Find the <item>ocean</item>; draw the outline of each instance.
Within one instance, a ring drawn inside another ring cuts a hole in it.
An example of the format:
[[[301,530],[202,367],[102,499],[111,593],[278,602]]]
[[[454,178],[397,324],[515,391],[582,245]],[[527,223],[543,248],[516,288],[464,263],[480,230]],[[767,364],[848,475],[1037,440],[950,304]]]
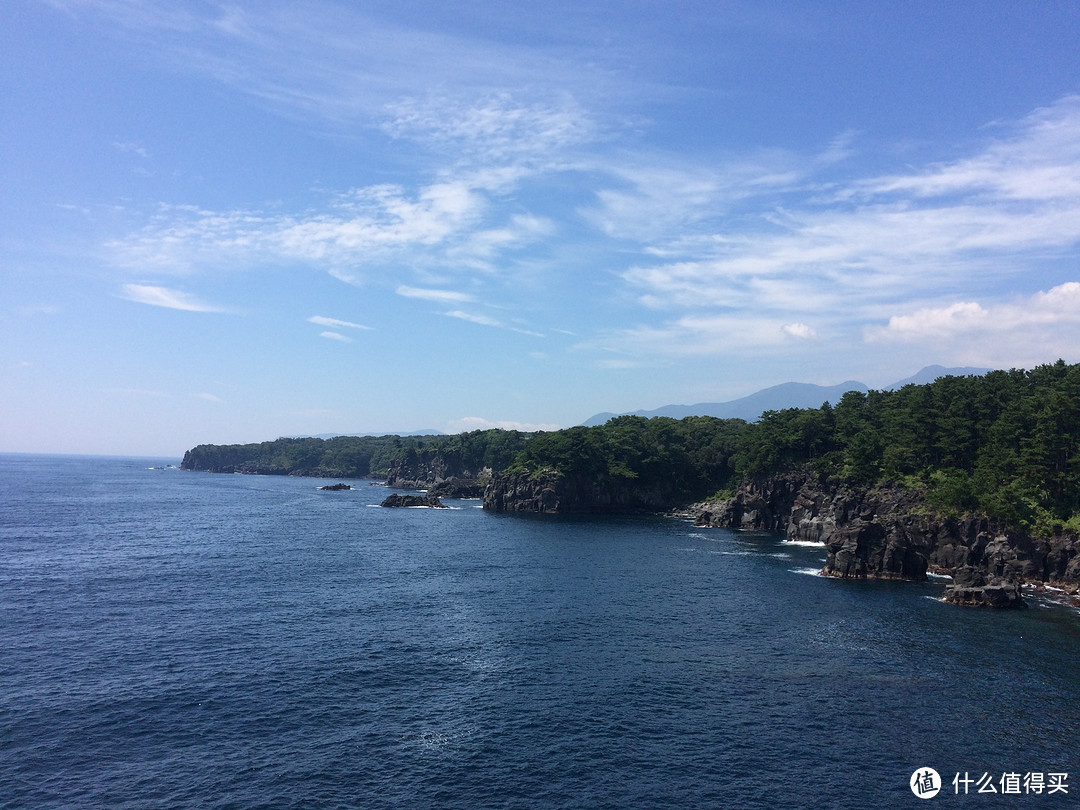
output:
[[[880,583],[822,579],[823,549],[771,534],[735,533],[662,517],[568,517],[489,514],[475,501],[446,500],[447,510],[379,508],[387,489],[356,480],[352,491],[318,491],[326,480],[196,473],[165,467],[179,460],[0,455],[0,808],[876,808],[924,806],[1058,808],[1080,806],[1080,612],[1040,600],[1024,611],[993,612],[947,606],[938,600],[944,583]],[[926,802],[920,794],[928,768],[939,774],[938,794]]]

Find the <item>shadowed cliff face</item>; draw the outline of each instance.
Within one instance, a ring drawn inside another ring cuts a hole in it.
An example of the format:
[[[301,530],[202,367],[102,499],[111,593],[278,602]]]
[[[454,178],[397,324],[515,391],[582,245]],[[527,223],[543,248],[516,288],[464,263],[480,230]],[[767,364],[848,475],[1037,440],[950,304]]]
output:
[[[573,513],[608,513],[663,512],[679,500],[675,483],[658,482],[642,483],[637,479],[614,476],[570,476],[551,471],[542,471],[537,473],[501,473],[494,476],[484,492],[484,508],[490,511],[506,512]]]
[[[466,482],[474,484],[478,480],[484,481],[491,476],[491,468],[471,469],[457,457],[451,457],[438,453],[414,454],[395,460],[388,470],[386,484],[393,487],[425,489],[451,482]],[[446,489],[442,494],[451,497],[458,496]],[[466,497],[478,496],[477,490]]]
[[[1034,582],[1058,585],[1073,589],[1080,586],[1080,542],[1071,534],[1039,539],[1006,530],[984,517],[945,518],[927,512],[919,493],[891,487],[863,489],[811,473],[797,473],[744,483],[731,500],[698,505],[695,510],[698,525],[786,532],[789,539],[822,542],[828,555],[823,573],[839,577],[923,580],[931,569],[951,574],[956,578],[948,598],[959,603],[1002,606],[1019,601],[1019,583]]]

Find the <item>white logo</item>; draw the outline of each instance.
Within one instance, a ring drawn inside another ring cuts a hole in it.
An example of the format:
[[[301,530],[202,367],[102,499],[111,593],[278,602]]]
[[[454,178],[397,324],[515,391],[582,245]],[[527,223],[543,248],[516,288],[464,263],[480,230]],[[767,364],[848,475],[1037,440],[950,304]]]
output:
[[[912,774],[909,784],[914,795],[922,799],[928,799],[936,796],[942,786],[941,778],[935,769],[925,767],[920,767]]]

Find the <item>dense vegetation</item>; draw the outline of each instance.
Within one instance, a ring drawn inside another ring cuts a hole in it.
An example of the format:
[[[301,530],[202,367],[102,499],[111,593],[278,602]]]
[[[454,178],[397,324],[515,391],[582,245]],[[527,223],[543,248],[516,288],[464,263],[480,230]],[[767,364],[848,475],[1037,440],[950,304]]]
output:
[[[740,478],[759,476],[806,464],[822,472],[869,486],[888,481],[926,490],[929,505],[946,512],[988,514],[1012,526],[1042,533],[1080,529],[1080,365],[1059,362],[1030,370],[995,371],[981,377],[943,377],[928,385],[910,385],[894,391],[849,392],[833,407],[826,403],[821,408],[769,411],[744,431],[734,462]]]
[[[688,501],[706,496],[731,483],[735,472],[730,462],[746,424],[743,420],[708,417],[689,417],[679,420],[663,417],[649,418],[627,415],[613,418],[602,426],[580,427],[533,435],[508,471],[536,473],[550,469],[572,480],[604,480],[615,486],[630,484],[640,488],[656,488],[670,492],[677,500]]]
[[[319,475],[346,477],[384,476],[394,462],[402,459],[413,460],[438,455],[458,461],[461,466],[471,469],[490,467],[501,470],[512,462],[530,434],[500,430],[487,430],[447,436],[339,436],[326,440],[315,438],[281,438],[275,441],[238,445],[200,445],[186,452],[183,465],[187,469],[268,474]]]
[[[765,412],[757,423],[701,417],[681,419],[620,416],[602,425],[533,434],[496,430],[430,437],[339,437],[332,439],[285,439],[257,444],[223,446],[201,445],[188,452],[183,465],[190,469],[359,477],[385,474],[396,460],[420,465],[438,455],[450,462],[450,469],[492,470],[534,474],[550,470],[571,481],[591,481],[614,487],[657,487],[681,500],[701,498],[750,478],[772,475],[803,466],[865,486],[889,483],[924,491],[928,505],[942,512],[988,514],[1011,526],[1039,532],[1080,531],[1080,366],[1059,362],[1030,370],[995,371],[981,377],[944,377],[928,385],[910,385],[894,391],[847,392],[836,405]]]

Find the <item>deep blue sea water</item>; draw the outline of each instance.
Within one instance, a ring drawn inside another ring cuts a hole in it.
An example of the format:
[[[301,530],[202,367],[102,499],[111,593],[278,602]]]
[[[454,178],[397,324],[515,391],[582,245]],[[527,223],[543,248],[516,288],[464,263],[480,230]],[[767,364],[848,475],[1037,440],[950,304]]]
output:
[[[811,575],[825,557],[820,548],[785,543],[776,535],[704,530],[675,519],[522,517],[484,513],[476,501],[448,501],[453,510],[378,508],[387,490],[360,481],[352,492],[320,492],[317,479],[220,475],[151,468],[177,460],[0,455],[0,807],[7,808],[451,808],[1080,807],[1080,616],[1075,609],[1041,604],[1009,614],[960,609],[937,601],[942,584],[842,582]],[[1067,773],[1068,793],[956,795],[951,781],[957,772],[999,779],[1005,773]],[[908,787],[913,770],[929,766],[947,782],[940,795],[924,803]]]

